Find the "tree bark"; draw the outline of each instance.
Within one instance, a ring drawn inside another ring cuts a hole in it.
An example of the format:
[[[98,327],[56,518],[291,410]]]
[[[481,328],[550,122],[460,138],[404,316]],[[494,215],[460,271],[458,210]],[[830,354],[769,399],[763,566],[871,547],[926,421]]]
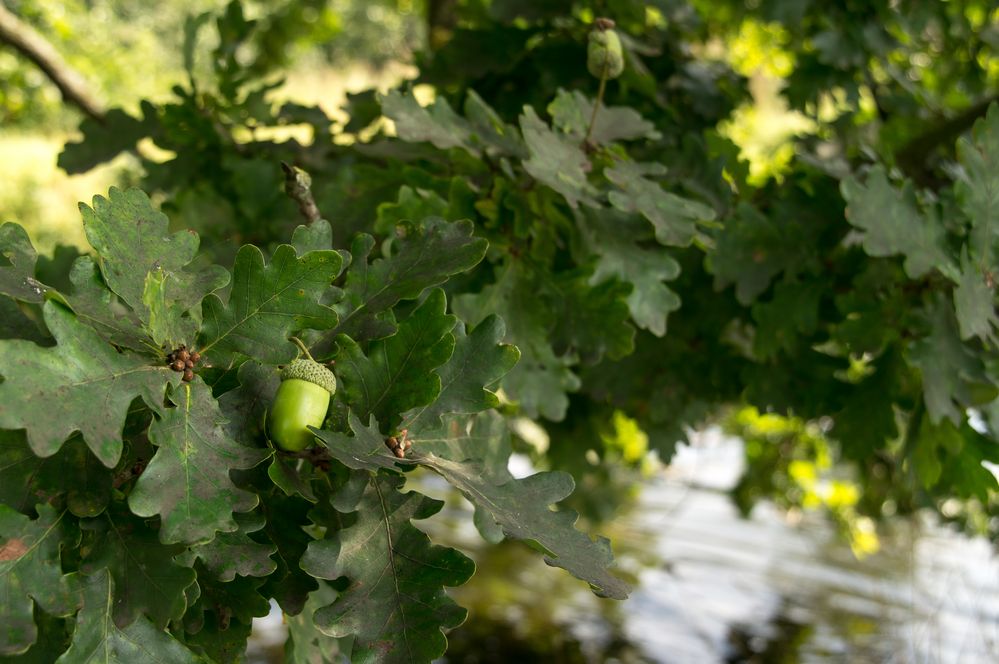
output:
[[[66,62],[55,48],[38,32],[0,4],[0,43],[7,43],[23,56],[39,67],[57,87],[66,101],[76,106],[89,116],[100,122],[104,121],[104,108],[91,94],[82,76]]]

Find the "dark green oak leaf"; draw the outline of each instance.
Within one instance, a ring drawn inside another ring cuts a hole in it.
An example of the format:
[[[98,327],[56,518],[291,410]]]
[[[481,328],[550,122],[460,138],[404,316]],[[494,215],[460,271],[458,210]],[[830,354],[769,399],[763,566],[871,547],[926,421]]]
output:
[[[466,335],[464,323],[459,321],[452,332],[455,338],[454,351],[447,363],[437,368],[436,372],[440,378],[441,388],[436,399],[429,404],[412,409],[403,415],[403,426],[411,430],[436,429],[442,425],[442,416],[453,414],[472,414],[498,406],[500,402],[498,396],[487,388],[497,384],[518,362],[521,354],[516,347],[502,342],[507,333],[502,318],[492,315],[486,317]]]
[[[200,380],[183,384],[169,394],[169,400],[177,407],[164,409],[161,417],[149,426],[149,439],[157,446],[157,450],[127,499],[131,510],[139,516],[150,517],[157,514],[161,516],[161,540],[166,544],[179,542],[197,543],[212,539],[217,531],[232,532],[238,528],[232,512],[247,512],[257,505],[257,495],[236,487],[230,476],[230,470],[251,468],[267,456],[266,450],[244,446],[229,437],[224,426],[225,421],[210,389]]]
[[[66,299],[79,320],[90,326],[106,341],[116,346],[149,353],[160,354],[163,350],[144,332],[142,323],[134,311],[125,305],[120,300],[106,285],[96,262],[89,256],[81,256],[74,261],[69,276],[72,288]]]
[[[266,413],[280,384],[280,373],[276,367],[250,360],[241,364],[237,373],[238,387],[224,393],[218,400],[219,409],[225,419],[224,428],[227,435],[238,443],[248,447],[265,446]]]
[[[197,564],[199,594],[198,598],[189,608],[183,619],[185,630],[190,633],[195,634],[203,631],[207,617],[212,616],[222,631],[226,631],[230,622],[248,625],[252,623],[253,618],[265,616],[269,611],[269,602],[260,592],[260,587],[265,583],[264,579],[240,576],[226,582],[222,582],[214,578],[201,564]]]
[[[603,173],[618,189],[609,193],[609,200],[614,207],[625,213],[639,213],[654,225],[656,238],[663,246],[688,246],[697,234],[697,223],[714,220],[715,216],[714,210],[702,203],[668,192],[659,184],[646,176],[662,176],[666,172],[664,166],[654,163],[641,163],[626,161],[619,161]]]
[[[102,121],[92,118],[85,118],[80,126],[81,140],[66,142],[58,158],[58,166],[70,174],[77,174],[89,171],[99,164],[110,160],[122,152],[133,150],[141,139],[154,134],[159,128],[158,110],[149,100],[142,100],[141,105],[142,117],[135,117],[119,108],[109,109]]]
[[[751,310],[753,318],[756,323],[756,330],[753,340],[753,348],[755,355],[761,359],[776,357],[782,350],[793,351],[797,346],[799,338],[812,334],[818,325],[820,300],[823,293],[823,283],[818,281],[796,281],[784,280],[776,283],[771,300],[754,302]]]
[[[37,303],[42,302],[50,288],[35,278],[35,266],[37,259],[37,254],[26,231],[16,223],[8,222],[0,225],[0,293],[21,301]]]
[[[195,634],[186,636],[185,641],[190,649],[202,655],[201,661],[207,661],[216,664],[241,664],[246,661],[247,644],[252,632],[252,623],[240,621],[234,618],[226,618],[224,623],[215,611],[205,615],[204,627]]]
[[[970,241],[971,256],[992,268],[996,263],[995,258],[996,242],[999,237],[999,104],[993,103],[989,108],[986,116],[976,121],[970,136],[959,139],[957,143],[958,160],[962,168],[958,170],[955,191],[961,206],[971,222]]]
[[[73,432],[79,431],[97,458],[109,468],[116,466],[122,450],[122,430],[129,405],[139,396],[152,408],[159,408],[165,384],[180,378],[165,367],[150,366],[146,360],[128,352],[118,352],[61,305],[48,301],[44,306],[45,323],[59,345],[51,348],[42,348],[30,342],[18,340],[0,341],[0,371],[4,379],[0,384],[0,428],[25,429],[32,449],[38,456],[52,456]]]
[[[589,138],[594,145],[605,145],[616,141],[644,139],[653,140],[660,138],[660,134],[652,123],[642,118],[640,114],[630,107],[606,106],[601,103],[594,122]],[[547,107],[554,126],[581,142],[586,137],[593,112],[593,102],[580,92],[575,90],[570,92],[559,88],[555,99]]]
[[[486,240],[473,237],[473,225],[467,221],[451,222],[433,218],[424,221],[421,227],[407,227],[402,238],[396,242],[396,250],[391,256],[367,262],[375,239],[362,233],[354,239],[351,249],[353,260],[347,272],[343,299],[334,307],[340,315],[340,322],[318,346],[320,356],[328,352],[336,335],[345,334],[358,342],[390,336],[395,330],[394,323],[384,319],[384,314],[400,301],[418,299],[426,289],[442,284],[451,276],[465,271],[476,265],[484,256],[488,244]]]
[[[204,568],[219,581],[226,582],[232,581],[237,574],[241,576],[266,577],[276,570],[277,564],[271,557],[277,550],[276,545],[256,542],[249,537],[249,533],[260,531],[267,521],[261,512],[235,514],[235,520],[239,528],[233,532],[220,532],[210,541],[193,547],[177,559],[193,568],[195,559],[199,559]]]
[[[200,661],[194,654],[167,632],[158,628],[147,618],[140,616],[125,626],[118,626],[113,618],[116,595],[114,579],[107,570],[100,570],[94,575],[85,579],[82,590],[83,606],[78,615],[72,641],[68,650],[57,660],[57,664],[99,664],[145,662],[160,664],[195,664]]]
[[[446,648],[446,639],[442,631],[460,625],[467,613],[445,594],[444,587],[462,585],[474,573],[474,563],[455,549],[433,545],[425,534],[412,525],[411,520],[426,519],[440,511],[444,503],[414,492],[400,493],[404,478],[391,476],[373,476],[370,480],[357,507],[355,523],[334,533],[327,539],[312,542],[302,560],[302,568],[319,579],[348,578],[350,585],[332,603],[317,610],[314,616],[315,624],[325,633],[338,639],[352,634],[355,638],[350,660],[359,664],[374,662],[430,662],[443,654]]]
[[[399,459],[389,450],[385,443],[385,437],[379,429],[379,423],[372,415],[366,426],[352,411],[348,416],[348,426],[353,435],[341,432],[313,429],[317,436],[327,448],[332,456],[350,469],[376,471],[380,469],[396,470]]]
[[[505,419],[494,411],[480,413],[473,417],[453,416],[445,418],[443,425],[435,429],[421,428],[419,420],[414,424],[410,435],[419,452],[431,454],[456,461],[473,461],[478,464],[483,477],[493,484],[501,485],[514,479],[507,468],[511,453],[510,432]],[[474,511],[473,522],[480,533],[488,542],[497,543],[504,538],[503,530],[480,504],[473,502]]]
[[[596,206],[598,191],[586,178],[591,165],[579,142],[563,134],[555,132],[544,123],[530,106],[525,106],[520,118],[520,126],[530,157],[523,162],[524,169],[534,178],[562,195],[574,210],[581,203],[590,206]]]
[[[333,243],[332,227],[326,219],[319,219],[309,224],[297,226],[293,233],[291,244],[299,255],[304,255],[312,251],[331,250]]]
[[[438,473],[475,505],[482,508],[507,537],[539,544],[545,552],[545,563],[560,567],[590,584],[597,595],[617,599],[625,599],[629,591],[627,584],[609,573],[608,568],[614,560],[608,540],[600,536],[596,541],[573,527],[578,517],[577,512],[570,510],[552,511],[549,506],[567,497],[574,489],[573,476],[562,472],[543,472],[521,479],[506,479],[484,471],[480,463],[447,459],[431,453],[424,453],[417,447],[411,450],[414,461]]]
[[[782,272],[791,270],[802,260],[801,256],[804,240],[799,224],[778,215],[766,216],[750,205],[742,203],[728,219],[716,240],[715,250],[708,255],[707,261],[710,270],[714,275],[715,288],[719,290],[730,284],[735,284],[736,297],[741,304],[749,305],[768,288],[773,278]]]
[[[38,632],[33,615],[33,605],[37,605],[51,615],[60,617],[72,614],[77,609],[71,581],[61,572],[60,549],[73,549],[79,541],[79,531],[67,511],[58,512],[50,505],[38,505],[38,519],[32,519],[0,503],[0,599],[0,656],[9,656],[25,652],[36,640]]]
[[[185,550],[184,545],[163,545],[159,539],[159,533],[144,520],[131,514],[122,506],[106,511],[101,517],[82,522],[81,526],[86,534],[87,552],[81,564],[83,574],[94,575],[106,567],[114,579],[115,595],[113,609],[113,622],[123,628],[145,614],[158,628],[163,628],[172,620],[180,618],[184,613],[187,605],[186,590],[194,583],[196,576],[194,570],[178,564],[174,558]]]
[[[988,343],[995,337],[996,328],[999,328],[999,318],[996,314],[994,286],[989,283],[988,278],[982,271],[980,266],[969,258],[967,251],[962,254],[961,269],[953,295],[955,310],[961,338],[966,340],[976,336]]]
[[[268,576],[261,589],[261,593],[276,600],[286,615],[296,615],[301,612],[309,594],[318,587],[317,582],[300,568],[300,560],[312,538],[303,528],[311,524],[306,514],[312,504],[296,496],[289,497],[277,493],[261,497],[261,508],[268,519],[262,533],[253,533],[257,540],[272,542],[278,549],[272,557],[278,565],[276,571]]]
[[[193,267],[189,265],[196,257],[200,241],[197,234],[190,230],[169,234],[167,217],[153,206],[147,195],[137,188],[124,191],[111,187],[107,198],[95,196],[92,206],[80,205],[85,230],[90,243],[99,254],[101,272],[109,288],[137,313],[155,342],[173,347],[182,342],[191,343],[200,323],[200,304],[205,295],[226,285],[229,280],[228,274],[221,266]]]
[[[294,359],[297,350],[288,337],[296,332],[307,329],[325,330],[337,326],[337,312],[322,303],[324,295],[340,272],[343,261],[342,256],[334,250],[313,251],[299,257],[292,245],[280,245],[274,253],[269,264],[265,266],[263,253],[254,245],[244,245],[237,254],[233,270],[233,286],[226,304],[214,293],[204,300],[204,323],[201,336],[201,353],[209,356],[216,365],[232,365],[241,354],[265,363],[280,364]]]
[[[961,342],[953,310],[944,298],[938,298],[926,313],[930,330],[928,335],[911,344],[909,355],[910,362],[922,371],[922,381],[925,406],[932,422],[937,423],[945,417],[957,425],[964,421],[964,410],[973,404],[973,388],[976,384],[983,385],[989,382],[979,358]]]
[[[591,285],[588,269],[557,273],[551,281],[556,305],[556,324],[552,332],[552,346],[558,355],[572,354],[589,364],[597,363],[605,354],[612,359],[619,359],[631,353],[634,348],[635,329],[630,322],[630,312],[626,300],[632,289],[631,285],[613,278]]]
[[[945,245],[943,224],[934,216],[928,216],[919,210],[911,184],[907,183],[899,190],[892,186],[883,167],[879,165],[871,170],[864,185],[852,177],[842,182],[842,193],[847,202],[847,218],[850,224],[862,231],[862,244],[868,255],[876,258],[903,254],[906,273],[913,278],[919,278],[934,268],[945,272],[953,265]]]
[[[408,142],[429,142],[439,149],[463,148],[473,154],[479,154],[471,140],[471,129],[467,121],[456,113],[442,96],[436,99],[433,104],[425,108],[421,106],[412,93],[393,90],[384,95],[381,99],[382,113],[395,122],[395,129],[400,138]]]
[[[43,331],[36,321],[28,315],[15,300],[0,296],[0,339],[20,339],[30,341],[42,345],[51,345],[51,340],[47,333]]]
[[[569,510],[555,512],[548,507],[572,493],[574,482],[570,474],[559,472],[541,473],[519,480],[484,463],[489,454],[469,449],[474,439],[465,440],[459,431],[427,432],[427,439],[420,433],[406,459],[396,459],[387,449],[374,424],[364,428],[357,419],[351,419],[354,437],[328,432],[319,432],[333,457],[352,468],[376,471],[381,469],[398,470],[397,464],[420,464],[440,474],[478,508],[508,537],[539,544],[545,552],[547,564],[561,567],[590,584],[598,595],[624,600],[628,593],[628,586],[606,570],[614,560],[608,542],[604,537],[595,541],[573,527],[578,517],[576,512]],[[494,436],[495,432],[487,428],[479,435]],[[338,576],[317,575],[331,580]],[[468,454],[472,459],[454,459]],[[448,456],[435,454],[435,448]]]
[[[626,298],[634,323],[660,337],[665,334],[668,314],[680,308],[680,297],[663,282],[675,280],[680,274],[680,264],[661,246],[649,245],[646,230],[647,224],[635,215],[626,215],[610,208],[597,211],[587,211],[580,225],[589,250],[599,258],[589,282],[595,285],[614,277],[631,284],[633,288]]]
[[[381,203],[377,209],[377,215],[374,227],[376,233],[389,234],[400,222],[418,220],[433,216],[445,216],[448,210],[448,202],[434,191],[406,186],[402,186],[399,191],[398,197],[396,201]]]
[[[30,448],[22,431],[0,430],[0,501],[24,514],[32,515],[36,504],[48,502],[63,493],[67,495],[66,504],[72,514],[81,517],[97,516],[106,506],[111,496],[112,472],[96,459],[79,436],[72,436],[55,455],[43,458],[35,455]]]
[[[398,423],[398,414],[410,409],[432,403],[441,390],[441,378],[434,370],[449,360],[454,350],[455,340],[451,332],[457,319],[446,313],[446,299],[443,290],[434,289],[420,306],[399,324],[397,332],[390,337],[372,342],[366,355],[357,343],[345,335],[337,338],[341,351],[337,359],[337,374],[341,381],[343,393],[353,412],[365,421],[372,414],[389,430]]]
[[[503,391],[518,403],[523,413],[533,418],[539,415],[551,420],[558,421],[564,418],[568,405],[567,393],[577,390],[581,383],[571,368],[575,358],[569,356],[556,356],[549,338],[549,333],[556,323],[552,308],[539,296],[538,282],[540,277],[517,262],[511,262],[499,271],[496,282],[486,287],[479,293],[461,295],[453,300],[453,309],[466,322],[475,326],[492,314],[499,314],[506,324],[507,332],[505,341],[516,345],[521,353],[520,361],[503,379]]]
[[[486,152],[494,156],[509,156],[523,159],[529,155],[518,130],[514,127],[504,122],[497,112],[491,107],[473,90],[469,89],[467,93],[463,109],[465,115],[471,126],[474,137],[483,145]]]
[[[37,637],[35,643],[26,651],[18,655],[3,657],[2,661],[6,664],[50,664],[58,659],[70,646],[69,619],[51,616],[43,611],[36,605],[34,613],[34,618],[37,629]]]

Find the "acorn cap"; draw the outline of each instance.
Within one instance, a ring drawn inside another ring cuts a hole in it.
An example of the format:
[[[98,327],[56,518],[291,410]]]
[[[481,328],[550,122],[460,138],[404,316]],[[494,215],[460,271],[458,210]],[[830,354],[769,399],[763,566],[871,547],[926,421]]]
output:
[[[281,373],[281,380],[298,379],[310,382],[321,387],[333,395],[336,390],[336,377],[329,369],[318,363],[307,359],[297,359],[285,367]]]

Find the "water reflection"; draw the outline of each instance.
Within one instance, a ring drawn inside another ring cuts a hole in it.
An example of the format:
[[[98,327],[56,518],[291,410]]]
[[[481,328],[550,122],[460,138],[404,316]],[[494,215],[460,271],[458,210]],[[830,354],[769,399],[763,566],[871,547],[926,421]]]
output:
[[[682,450],[668,471],[645,484],[634,505],[601,530],[613,540],[621,571],[634,579],[634,596],[624,603],[599,600],[567,573],[547,567],[533,551],[512,542],[489,548],[476,536],[462,500],[451,496],[446,510],[431,528],[434,540],[459,545],[476,559],[479,570],[471,583],[452,592],[456,600],[470,611],[467,623],[452,633],[446,663],[547,662],[559,663],[606,662],[990,662],[999,661],[999,568],[986,541],[969,539],[923,521],[901,523],[883,536],[883,552],[859,562],[827,522],[807,517],[793,526],[774,507],[760,503],[748,519],[742,519],[725,492],[742,472],[740,443],[711,430],[697,438],[695,447]],[[437,497],[448,496],[446,488],[431,476],[423,476],[420,489]]]

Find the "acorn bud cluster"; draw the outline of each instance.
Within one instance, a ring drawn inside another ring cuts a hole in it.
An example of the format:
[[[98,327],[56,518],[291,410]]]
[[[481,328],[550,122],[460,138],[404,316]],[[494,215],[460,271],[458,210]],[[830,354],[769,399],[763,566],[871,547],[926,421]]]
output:
[[[179,348],[171,352],[167,356],[167,364],[172,370],[183,374],[183,380],[188,383],[194,379],[194,368],[201,358],[200,354],[196,351],[190,351],[182,344]]]
[[[387,447],[390,449],[397,458],[405,458],[406,453],[412,446],[412,442],[407,439],[408,434],[408,430],[404,429],[400,431],[399,436],[391,436],[387,438],[385,442]]]

